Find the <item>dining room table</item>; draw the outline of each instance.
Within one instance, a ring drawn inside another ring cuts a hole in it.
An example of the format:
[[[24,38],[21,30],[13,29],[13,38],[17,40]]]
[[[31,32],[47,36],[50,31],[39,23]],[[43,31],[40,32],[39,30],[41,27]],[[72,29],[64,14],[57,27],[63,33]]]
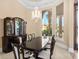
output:
[[[24,49],[32,51],[34,54],[35,59],[43,59],[39,57],[38,56],[40,51],[43,50],[44,50],[44,49],[50,38],[48,37],[50,36],[44,36],[40,37],[36,37],[31,40],[27,40],[26,43],[26,48]]]

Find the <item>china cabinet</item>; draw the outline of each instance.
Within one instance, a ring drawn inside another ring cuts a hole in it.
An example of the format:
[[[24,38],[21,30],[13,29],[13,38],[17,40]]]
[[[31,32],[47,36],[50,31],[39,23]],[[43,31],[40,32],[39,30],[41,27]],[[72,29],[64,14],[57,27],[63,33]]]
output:
[[[16,17],[11,18],[13,17],[7,17],[5,18],[4,19],[4,36],[1,38],[3,38],[2,43],[3,47],[2,45],[3,49],[3,52],[7,52],[5,53],[12,51],[12,49],[11,42],[15,40],[14,38],[16,37],[20,37],[18,36],[22,37],[22,40],[25,41],[26,39],[26,23],[22,18]]]

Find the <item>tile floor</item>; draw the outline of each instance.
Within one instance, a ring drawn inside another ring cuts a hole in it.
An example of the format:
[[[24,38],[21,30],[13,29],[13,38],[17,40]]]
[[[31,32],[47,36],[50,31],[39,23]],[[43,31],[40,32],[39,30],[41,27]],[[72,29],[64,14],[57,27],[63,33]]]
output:
[[[64,49],[59,47],[60,46],[55,45],[54,54],[53,53],[52,59],[76,59],[74,53],[73,55],[68,52],[68,51]],[[1,53],[0,54],[0,59],[14,59],[14,56],[12,52],[7,54]],[[77,55],[77,54],[76,53],[76,55]]]

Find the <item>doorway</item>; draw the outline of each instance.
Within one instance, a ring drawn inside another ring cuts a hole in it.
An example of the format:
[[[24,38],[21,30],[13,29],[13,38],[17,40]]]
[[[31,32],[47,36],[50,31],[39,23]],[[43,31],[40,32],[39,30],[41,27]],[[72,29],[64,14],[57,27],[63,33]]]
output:
[[[63,17],[64,13],[64,3],[59,4],[56,8],[56,35],[57,37],[62,39],[64,36],[64,15]]]

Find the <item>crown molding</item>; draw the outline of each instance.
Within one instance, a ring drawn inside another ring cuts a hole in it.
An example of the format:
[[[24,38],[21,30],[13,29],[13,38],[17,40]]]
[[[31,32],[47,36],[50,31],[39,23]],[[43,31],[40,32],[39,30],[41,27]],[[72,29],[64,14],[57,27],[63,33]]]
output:
[[[18,0],[18,2],[28,9],[33,10],[35,7],[44,8],[52,6],[55,6],[63,2],[63,0],[43,0],[35,2],[33,2],[30,0]]]

